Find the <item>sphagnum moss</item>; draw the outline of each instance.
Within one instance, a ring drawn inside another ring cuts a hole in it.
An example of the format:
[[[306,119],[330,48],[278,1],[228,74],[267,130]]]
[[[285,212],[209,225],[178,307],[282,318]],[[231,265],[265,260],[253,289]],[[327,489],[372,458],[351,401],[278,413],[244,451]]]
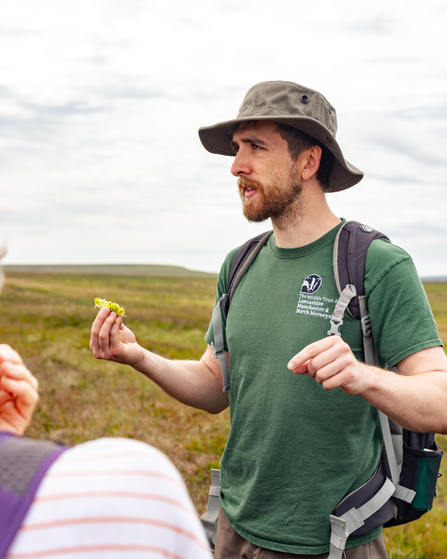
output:
[[[123,313],[125,313],[125,309],[119,306],[119,304],[100,298],[95,298],[95,308],[97,308],[108,307],[111,311],[116,313],[119,317],[120,315],[127,316]]]

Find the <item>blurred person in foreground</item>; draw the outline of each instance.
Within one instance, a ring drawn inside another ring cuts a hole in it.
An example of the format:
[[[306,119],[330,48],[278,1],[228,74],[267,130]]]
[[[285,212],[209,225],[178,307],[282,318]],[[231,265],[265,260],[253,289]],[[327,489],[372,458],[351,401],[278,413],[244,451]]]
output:
[[[368,248],[365,270],[366,299],[381,367],[364,364],[361,322],[346,315],[340,335],[328,336],[329,321],[339,297],[333,267],[333,249],[337,234],[345,221],[332,212],[325,194],[350,188],[360,181],[364,173],[346,160],[336,139],[337,123],[336,110],[321,93],[292,82],[273,81],[259,83],[249,90],[236,118],[199,129],[200,141],[209,152],[233,157],[231,172],[236,178],[245,218],[256,223],[271,218],[273,232],[236,289],[227,317],[222,316],[224,347],[229,368],[229,392],[223,392],[221,367],[213,352],[214,335],[212,322],[205,337],[207,347],[200,361],[171,361],[144,349],[110,309],[101,309],[93,325],[90,346],[95,357],[131,365],[184,404],[216,413],[230,407],[231,430],[221,463],[220,513],[217,528],[215,559],[327,558],[331,543],[330,514],[345,496],[364,485],[378,468],[383,445],[377,409],[411,431],[447,433],[447,361],[425,293],[409,254],[398,247],[377,239]],[[387,558],[381,526],[361,535],[348,538],[344,555],[349,559]],[[228,292],[228,273],[238,249],[232,250],[225,259],[218,279],[216,303]],[[317,304],[324,300],[324,312]],[[399,375],[389,370],[397,366]]]
[[[0,558],[19,559],[70,557],[88,559],[104,558],[111,559],[135,558],[210,559],[209,547],[201,525],[180,474],[164,454],[147,444],[129,439],[105,438],[83,443],[71,448],[44,441],[35,441],[22,436],[30,421],[38,400],[38,382],[24,364],[19,354],[7,345],[0,345]]]

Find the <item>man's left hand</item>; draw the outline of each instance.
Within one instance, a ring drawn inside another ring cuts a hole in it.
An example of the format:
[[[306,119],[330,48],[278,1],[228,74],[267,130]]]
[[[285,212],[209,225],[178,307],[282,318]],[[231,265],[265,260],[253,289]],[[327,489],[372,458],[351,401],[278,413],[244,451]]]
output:
[[[308,345],[300,352],[292,358],[286,367],[297,374],[306,374],[315,379],[317,383],[322,385],[324,389],[329,390],[339,387],[347,394],[362,394],[367,387],[367,381],[370,375],[366,375],[364,369],[366,365],[357,360],[349,347],[340,336],[330,336]]]

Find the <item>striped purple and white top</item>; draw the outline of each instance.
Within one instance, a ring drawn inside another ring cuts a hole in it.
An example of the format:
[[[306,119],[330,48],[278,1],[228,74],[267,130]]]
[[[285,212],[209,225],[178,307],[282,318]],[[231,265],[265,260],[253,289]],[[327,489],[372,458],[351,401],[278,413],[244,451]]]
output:
[[[7,554],[7,559],[59,558],[64,559],[166,559],[211,559],[209,545],[185,485],[178,471],[163,453],[147,444],[129,439],[104,438],[78,445],[63,452],[49,468],[38,489],[31,506]]]

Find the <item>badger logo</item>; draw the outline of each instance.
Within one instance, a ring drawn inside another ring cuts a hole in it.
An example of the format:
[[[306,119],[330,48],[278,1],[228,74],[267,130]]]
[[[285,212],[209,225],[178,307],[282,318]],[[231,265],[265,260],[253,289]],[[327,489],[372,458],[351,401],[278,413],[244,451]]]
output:
[[[304,279],[300,292],[302,293],[311,294],[315,293],[320,288],[322,283],[322,279],[319,275],[315,274],[311,274]]]

